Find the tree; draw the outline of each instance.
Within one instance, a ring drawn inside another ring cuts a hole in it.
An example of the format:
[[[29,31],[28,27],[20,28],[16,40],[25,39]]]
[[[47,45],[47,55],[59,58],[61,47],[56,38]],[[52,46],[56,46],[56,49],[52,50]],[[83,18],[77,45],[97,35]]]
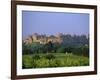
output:
[[[65,47],[60,47],[57,49],[57,53],[65,53],[66,51]]]
[[[50,40],[46,45],[45,43],[45,47],[47,51],[47,53],[52,52],[53,48],[53,44]]]
[[[73,48],[71,47],[67,47],[66,50],[68,53],[72,53]]]
[[[83,56],[89,57],[89,47],[87,46],[83,46],[82,48],[82,52]]]
[[[22,50],[23,54],[31,54],[32,52],[30,45],[31,44],[28,44],[22,43]]]

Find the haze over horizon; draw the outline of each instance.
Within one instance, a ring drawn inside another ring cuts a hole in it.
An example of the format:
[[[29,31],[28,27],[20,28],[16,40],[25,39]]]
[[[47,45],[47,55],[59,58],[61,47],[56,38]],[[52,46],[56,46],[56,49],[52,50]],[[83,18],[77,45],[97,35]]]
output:
[[[22,29],[23,31],[22,32],[23,38],[33,34],[34,33],[43,34],[50,35],[54,35],[58,33],[68,34],[75,35],[73,34],[78,35],[83,35],[81,34],[88,35],[89,33],[89,14],[83,13],[85,14],[79,13],[66,13],[62,12],[64,13],[58,12],[46,12],[40,11],[42,12],[36,11],[22,11],[22,23],[23,29]]]

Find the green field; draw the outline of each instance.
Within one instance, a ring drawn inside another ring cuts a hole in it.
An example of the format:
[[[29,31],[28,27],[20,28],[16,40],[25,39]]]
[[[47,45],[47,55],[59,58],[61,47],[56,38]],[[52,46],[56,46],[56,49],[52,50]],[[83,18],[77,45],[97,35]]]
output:
[[[23,61],[22,59],[23,69],[34,68],[42,68],[57,67],[64,67],[79,66],[89,66],[89,58],[88,57],[73,55],[75,54],[70,53],[64,54],[66,53],[48,53],[44,54],[41,53],[37,54],[32,54],[34,55],[30,54],[23,55],[23,59],[22,57]]]

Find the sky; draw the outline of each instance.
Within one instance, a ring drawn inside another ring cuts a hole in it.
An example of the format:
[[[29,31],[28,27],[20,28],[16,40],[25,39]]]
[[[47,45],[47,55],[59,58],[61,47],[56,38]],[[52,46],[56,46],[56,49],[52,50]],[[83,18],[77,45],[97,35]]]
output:
[[[54,35],[58,33],[68,34],[75,35],[73,34],[77,35],[81,35],[83,34],[88,35],[89,33],[89,14],[85,13],[71,13],[65,12],[67,13],[63,12],[52,12],[36,11],[22,11],[22,34],[24,39],[26,37],[33,34],[34,33],[43,34],[50,35]]]

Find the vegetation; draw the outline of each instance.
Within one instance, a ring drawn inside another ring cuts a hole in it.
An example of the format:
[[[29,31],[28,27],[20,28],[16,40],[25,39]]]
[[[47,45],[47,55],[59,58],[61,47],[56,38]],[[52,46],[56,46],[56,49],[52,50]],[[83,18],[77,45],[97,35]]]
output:
[[[89,64],[89,59],[87,57],[79,56],[78,56],[71,54],[57,53],[51,54],[53,53],[49,53],[47,54],[41,54],[27,55],[23,55],[23,63],[24,67],[23,65],[24,70],[26,68],[40,68],[55,67],[63,67],[78,66],[88,66]]]
[[[88,57],[89,57],[89,46],[88,45],[80,46],[66,46],[59,44],[57,45],[56,43],[52,43],[50,42],[46,44],[41,44],[37,43],[27,44],[23,43],[23,55],[28,54],[38,54],[45,53],[43,54],[50,53],[67,53],[65,52],[69,53],[72,53],[76,55],[80,55],[78,56],[82,55]]]
[[[22,43],[24,44],[22,44],[23,48],[22,51],[23,49],[23,66],[21,67],[26,68],[40,68],[55,67],[63,67],[78,66],[88,66],[89,64],[89,40],[85,37],[87,36],[82,35],[84,36],[76,36],[76,35],[72,37],[71,35],[66,35],[68,36],[62,36],[63,38],[63,42],[60,44],[51,42],[51,41],[45,44],[42,44],[34,42],[35,43],[29,44]]]

